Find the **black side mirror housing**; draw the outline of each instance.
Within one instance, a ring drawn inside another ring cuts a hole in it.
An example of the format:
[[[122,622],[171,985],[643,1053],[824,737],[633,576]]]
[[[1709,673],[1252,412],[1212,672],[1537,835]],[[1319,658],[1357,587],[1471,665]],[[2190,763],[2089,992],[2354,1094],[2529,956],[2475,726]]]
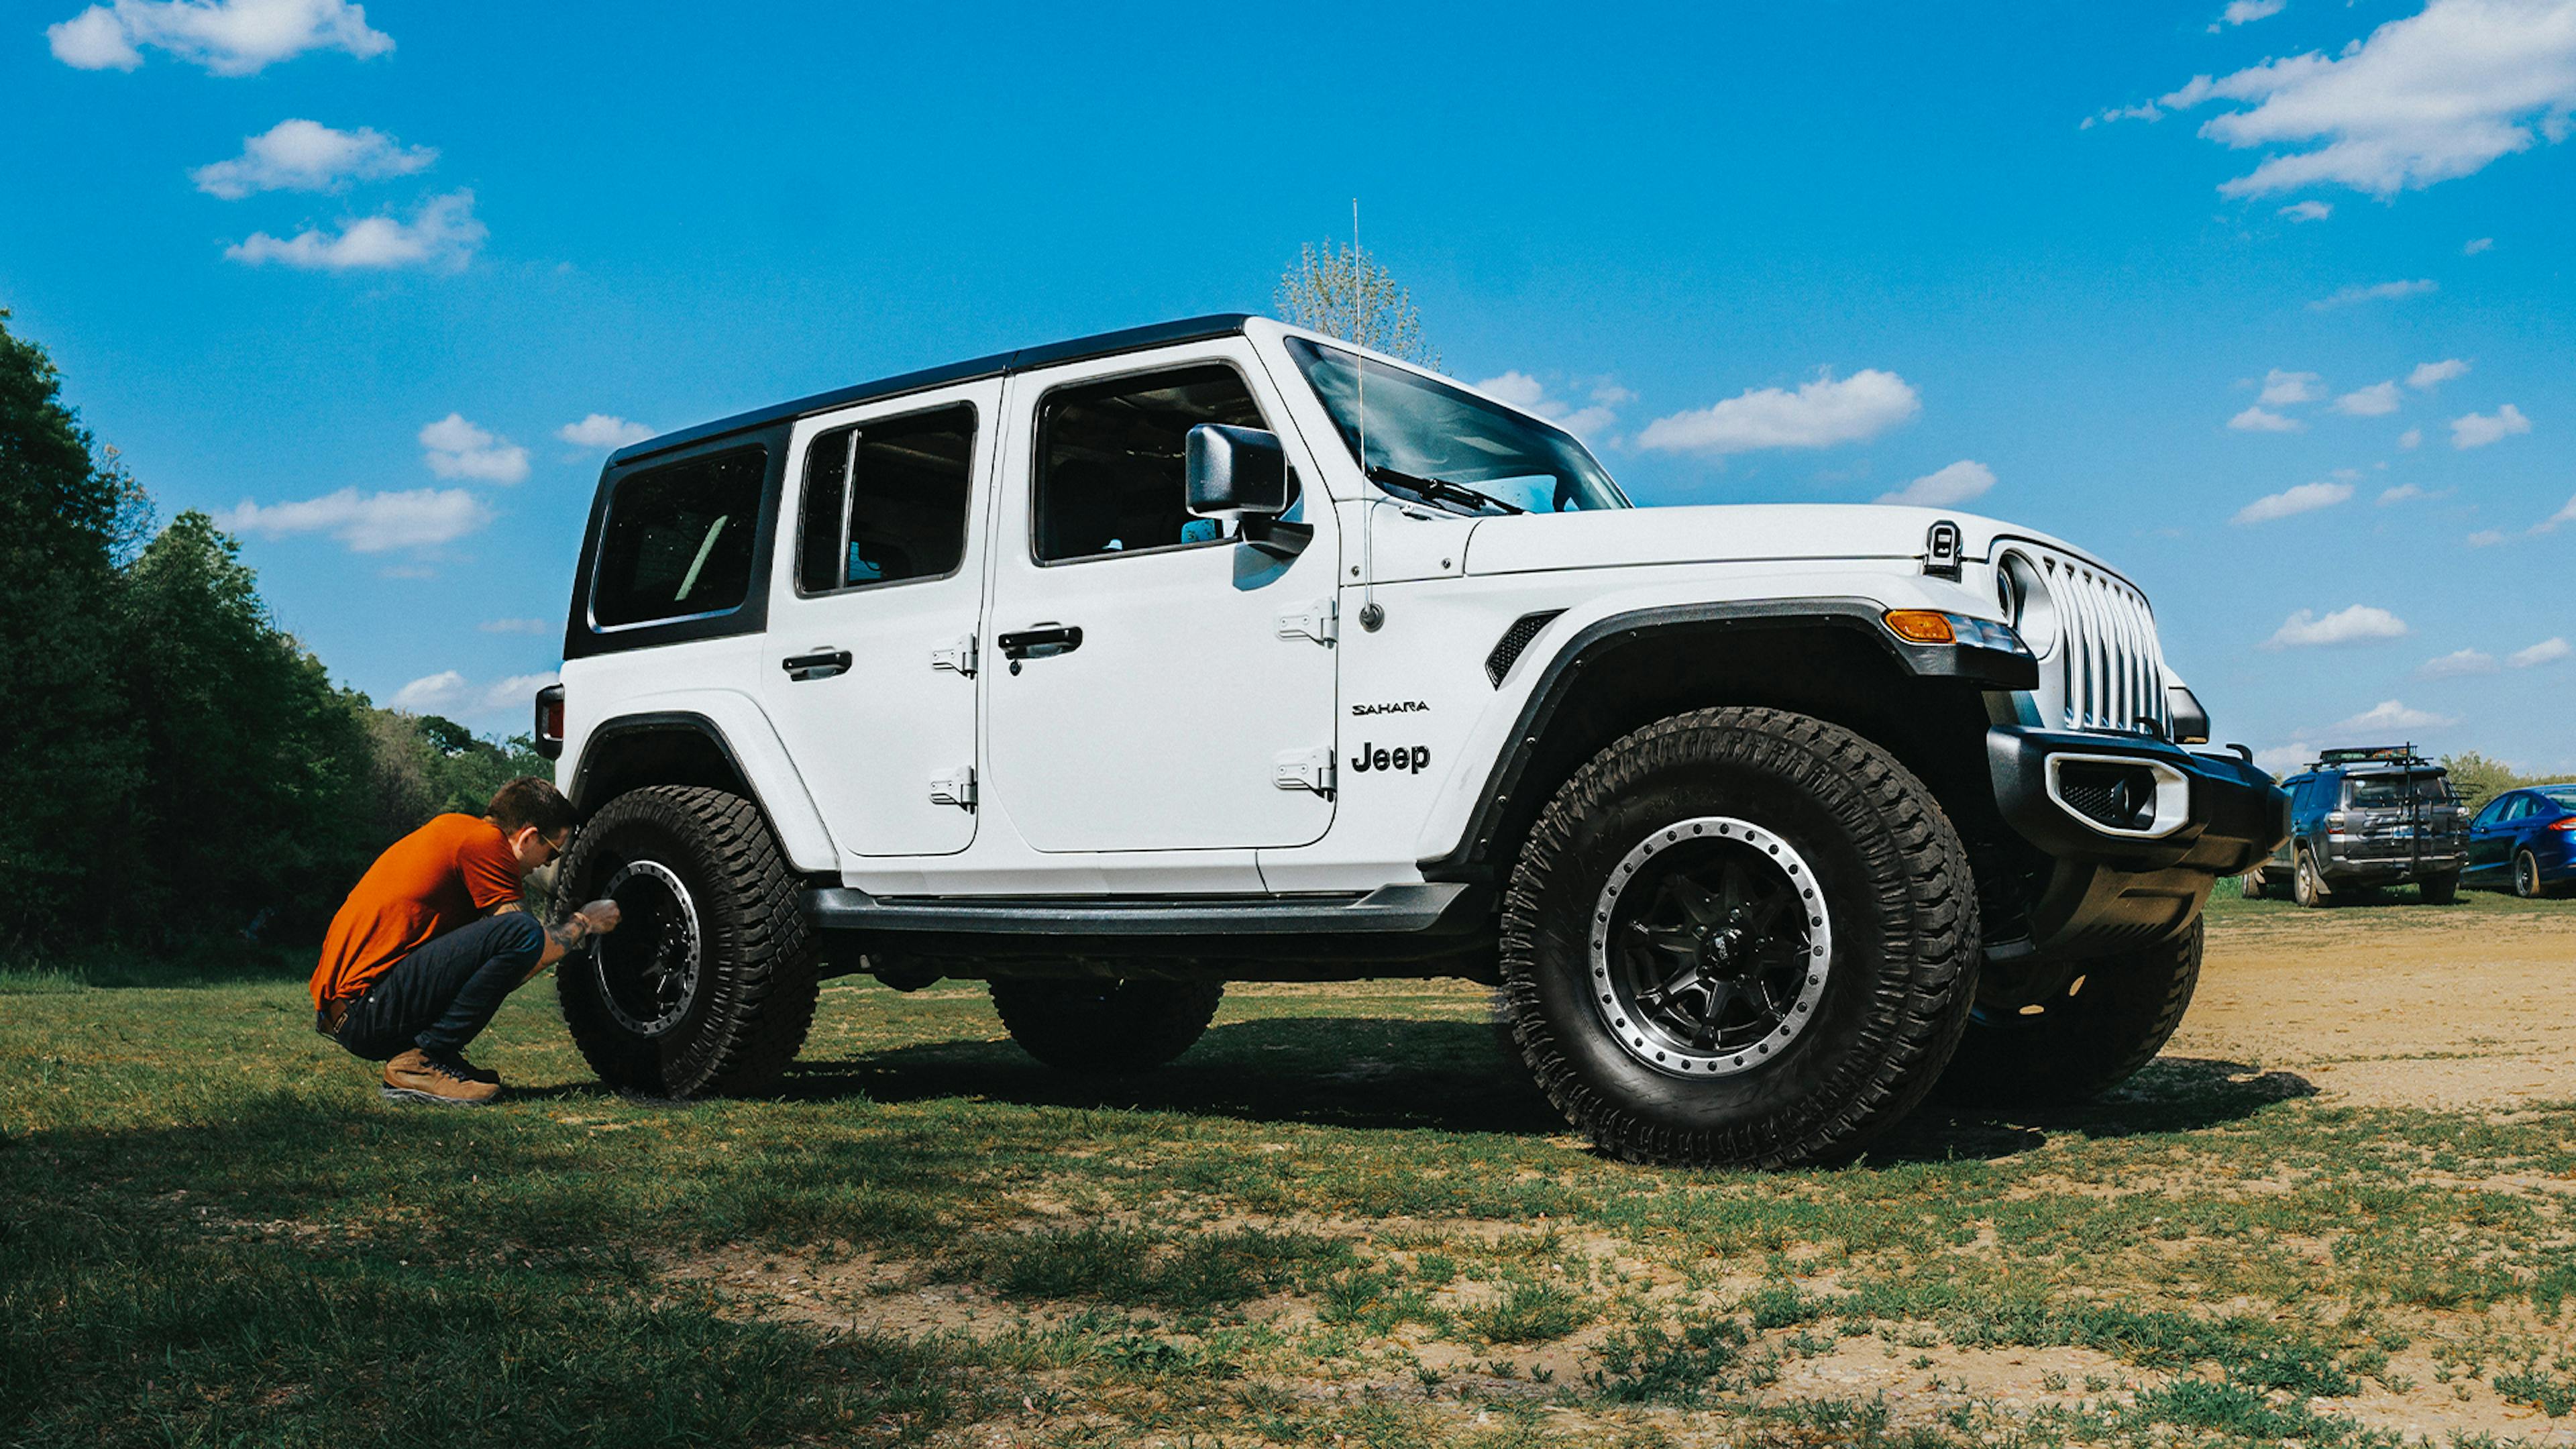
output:
[[[1232,524],[1248,519],[1274,519],[1285,513],[1290,505],[1288,471],[1281,441],[1270,431],[1215,424],[1193,426],[1187,435],[1186,506],[1190,514]]]

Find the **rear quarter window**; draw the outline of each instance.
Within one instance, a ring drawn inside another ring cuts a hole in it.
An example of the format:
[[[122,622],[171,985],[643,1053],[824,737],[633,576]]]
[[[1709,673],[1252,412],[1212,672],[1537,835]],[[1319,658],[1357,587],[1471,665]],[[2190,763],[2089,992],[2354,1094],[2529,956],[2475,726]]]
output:
[[[631,473],[613,483],[602,528],[590,606],[593,626],[603,629],[709,616],[740,608],[750,591],[767,459],[765,448],[752,445]]]

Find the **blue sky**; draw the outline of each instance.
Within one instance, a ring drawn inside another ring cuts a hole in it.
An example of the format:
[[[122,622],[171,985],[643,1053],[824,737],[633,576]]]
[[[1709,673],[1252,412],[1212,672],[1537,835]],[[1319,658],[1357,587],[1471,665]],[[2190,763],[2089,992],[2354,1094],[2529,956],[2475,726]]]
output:
[[[2576,144],[2576,0],[2221,0],[2173,5],[1339,8],[945,7],[411,4],[330,0],[54,1],[13,7],[0,61],[20,140],[0,154],[0,302],[66,369],[71,400],[171,511],[216,509],[238,530],[282,621],[355,687],[515,730],[530,677],[553,669],[582,514],[615,420],[668,429],[791,395],[993,350],[1209,310],[1262,310],[1301,242],[1345,237],[1357,195],[1367,245],[1409,285],[1447,369],[1571,416],[1641,502],[1868,501],[1912,486],[2091,546],[2137,577],[2156,603],[2169,654],[2233,738],[2276,752],[2368,735],[2576,771],[2576,569]]]

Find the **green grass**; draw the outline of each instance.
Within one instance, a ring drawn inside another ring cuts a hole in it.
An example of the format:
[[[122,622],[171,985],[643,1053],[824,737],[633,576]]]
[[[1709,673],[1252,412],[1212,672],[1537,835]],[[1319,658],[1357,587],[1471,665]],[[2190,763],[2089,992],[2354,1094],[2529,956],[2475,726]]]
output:
[[[476,1053],[516,1090],[484,1112],[399,1110],[375,1098],[369,1070],[313,1035],[300,983],[254,969],[44,963],[0,983],[0,1444],[752,1444],[953,1442],[1512,1445],[1694,1442],[1712,1431],[1749,1445],[2163,1442],[2377,1444],[2351,1399],[2399,1384],[2546,1425],[2576,1391],[2566,1184],[2576,1173],[2564,1110],[2477,1115],[2325,1106],[2293,1074],[2168,1057],[2108,1104],[2012,1117],[1928,1113],[1852,1168],[1770,1176],[1628,1168],[1585,1153],[1495,1048],[1481,992],[1443,984],[1239,989],[1202,1045],[1163,1073],[1100,1083],[1047,1073],[1003,1041],[980,989],[954,983],[913,995],[832,982],[806,1054],[776,1100],[667,1105],[605,1094],[566,1045],[545,987],[521,993]],[[1811,1360],[1899,1365],[1916,1386],[2000,1357],[2056,1354],[2114,1363],[2120,1384],[2035,1408],[1943,1387],[1898,1404],[1792,1387]],[[2526,910],[2481,894],[2445,916]],[[2233,902],[2225,931],[2285,908]]]

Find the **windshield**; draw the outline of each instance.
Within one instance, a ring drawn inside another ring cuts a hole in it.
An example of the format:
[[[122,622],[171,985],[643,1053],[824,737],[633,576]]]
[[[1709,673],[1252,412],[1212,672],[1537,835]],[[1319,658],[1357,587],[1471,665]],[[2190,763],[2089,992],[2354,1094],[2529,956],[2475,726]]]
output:
[[[1365,370],[1366,474],[1388,490],[1462,513],[1555,512],[1632,506],[1583,446],[1563,430],[1427,377],[1293,337],[1286,346],[1355,456],[1359,453],[1361,384]]]
[[[2395,775],[2351,779],[2350,803],[2353,808],[2374,808],[2395,806],[2406,802],[2406,777]],[[2436,775],[2418,775],[2413,777],[2413,797],[2418,801],[2436,804],[2449,802],[2452,798],[2444,778]]]

